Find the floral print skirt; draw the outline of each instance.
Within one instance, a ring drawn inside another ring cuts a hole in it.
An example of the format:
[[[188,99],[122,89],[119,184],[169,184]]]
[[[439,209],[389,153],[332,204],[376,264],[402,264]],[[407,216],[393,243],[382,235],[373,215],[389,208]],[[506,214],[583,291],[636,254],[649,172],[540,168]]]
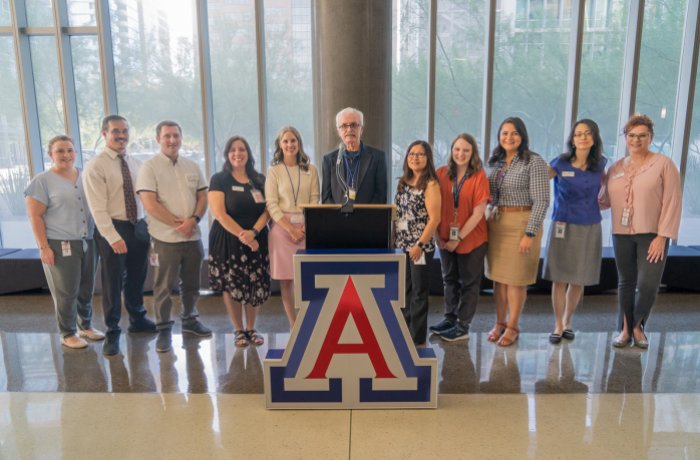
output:
[[[256,251],[252,251],[248,246],[241,243],[238,238],[228,232],[219,225],[214,225],[210,231],[209,240],[209,255],[208,260],[209,282],[210,289],[216,292],[228,292],[236,302],[256,307],[265,303],[270,295],[269,258],[267,240],[267,231],[261,232],[258,238],[260,248]]]

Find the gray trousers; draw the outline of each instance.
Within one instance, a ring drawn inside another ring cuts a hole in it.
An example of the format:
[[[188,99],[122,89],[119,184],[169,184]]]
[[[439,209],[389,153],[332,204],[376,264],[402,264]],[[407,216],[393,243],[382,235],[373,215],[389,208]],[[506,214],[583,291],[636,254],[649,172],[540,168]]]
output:
[[[81,330],[91,328],[92,310],[92,300],[94,289],[94,282],[97,263],[97,253],[94,240],[69,240],[71,256],[63,256],[61,240],[51,240],[47,242],[54,253],[54,266],[43,264],[43,268],[55,307],[58,326],[62,337],[66,337],[76,334],[76,321],[79,320],[78,326]]]
[[[194,322],[199,314],[196,308],[196,303],[199,297],[200,277],[200,270],[203,257],[203,248],[201,240],[175,243],[162,242],[153,238],[151,252],[157,256],[157,265],[153,267],[154,271],[154,281],[153,292],[156,322],[157,329],[166,329],[172,327],[171,312],[172,306],[171,293],[177,286],[178,278],[180,282],[180,291],[182,306],[182,313],[181,318],[184,324],[190,324]]]
[[[468,332],[472,320],[476,312],[484,266],[484,260],[487,250],[487,242],[465,254],[456,253],[445,250],[440,250],[440,257],[444,287],[445,318],[454,323],[458,322]]]
[[[618,275],[618,300],[619,306],[618,331],[623,329],[623,318],[627,317],[628,333],[632,334],[632,327],[640,323],[644,327],[656,298],[668,253],[668,239],[665,248],[663,261],[651,263],[646,260],[648,250],[651,242],[657,235],[653,234],[635,234],[631,235],[613,235],[613,243]]]

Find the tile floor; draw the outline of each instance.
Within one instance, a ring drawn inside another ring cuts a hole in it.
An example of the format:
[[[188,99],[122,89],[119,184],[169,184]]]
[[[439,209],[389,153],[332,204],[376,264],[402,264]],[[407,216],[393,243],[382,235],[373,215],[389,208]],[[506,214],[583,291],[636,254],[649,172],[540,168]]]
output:
[[[554,347],[546,342],[552,324],[548,295],[530,294],[519,340],[512,348],[499,348],[485,340],[493,321],[493,298],[484,295],[467,342],[445,343],[435,337],[429,342],[439,359],[439,406],[438,410],[270,411],[264,408],[261,361],[269,347],[283,348],[289,336],[285,317],[277,297],[260,311],[259,330],[265,334],[266,344],[257,348],[237,349],[219,297],[207,295],[200,300],[201,320],[216,330],[213,339],[199,340],[180,335],[176,327],[172,353],[155,353],[155,335],[122,334],[122,354],[105,359],[98,343],[85,350],[69,350],[61,347],[48,294],[0,296],[0,458],[115,458],[124,459],[193,458],[367,459],[384,458],[596,458],[700,459],[700,295],[683,293],[661,293],[648,328],[651,347],[647,352],[634,348],[617,350],[610,347],[615,316],[615,295],[587,296],[575,317],[576,339]],[[439,322],[442,298],[431,298],[431,321]],[[96,308],[95,327],[101,327],[100,308]]]

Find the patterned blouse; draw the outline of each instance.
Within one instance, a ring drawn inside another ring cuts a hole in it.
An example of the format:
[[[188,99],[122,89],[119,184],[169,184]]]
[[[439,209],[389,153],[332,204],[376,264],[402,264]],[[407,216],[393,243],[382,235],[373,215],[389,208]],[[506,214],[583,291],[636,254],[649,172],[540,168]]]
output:
[[[425,201],[425,191],[405,185],[397,191],[395,198],[395,204],[397,207],[397,212],[398,222],[396,226],[396,247],[406,251],[410,250],[417,242],[423,233],[428,221],[428,213]],[[424,252],[433,252],[435,249],[435,244],[432,236],[430,240],[424,247]],[[406,225],[401,224],[402,220]]]
[[[531,206],[532,209],[525,232],[536,234],[541,226],[546,214],[550,199],[550,188],[547,165],[540,155],[530,151],[530,161],[521,160],[518,156],[514,157],[509,167],[506,168],[504,159],[492,166],[487,165],[488,176],[492,200],[494,205],[508,207],[522,207]]]

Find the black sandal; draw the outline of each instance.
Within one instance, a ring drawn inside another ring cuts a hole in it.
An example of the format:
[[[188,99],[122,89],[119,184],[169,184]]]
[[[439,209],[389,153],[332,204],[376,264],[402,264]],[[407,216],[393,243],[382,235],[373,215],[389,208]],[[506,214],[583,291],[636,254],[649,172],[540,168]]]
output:
[[[264,338],[253,329],[245,331],[245,335],[249,343],[256,346],[262,345],[264,342]]]
[[[240,330],[236,330],[235,332],[234,330],[235,338],[235,346],[238,348],[243,348],[249,345],[249,341],[247,333],[247,331]]]

